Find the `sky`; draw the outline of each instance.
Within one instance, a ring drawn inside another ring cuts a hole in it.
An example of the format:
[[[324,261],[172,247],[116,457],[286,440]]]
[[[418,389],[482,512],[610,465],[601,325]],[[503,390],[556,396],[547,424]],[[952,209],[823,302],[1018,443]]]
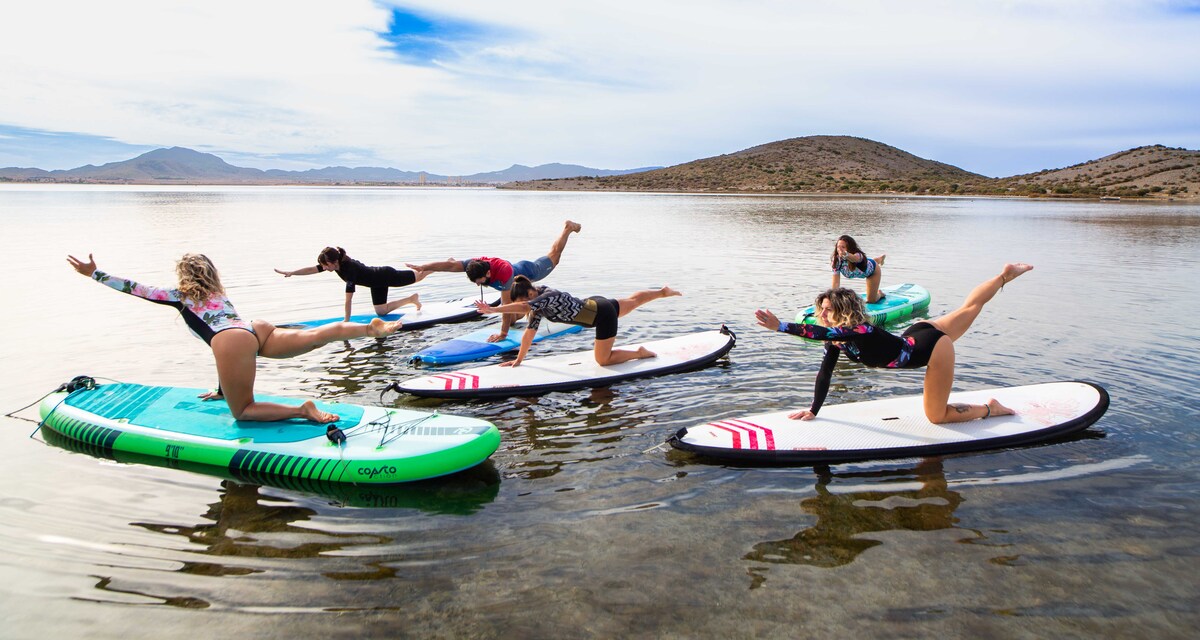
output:
[[[12,4],[0,22],[0,165],[59,169],[124,160],[157,147],[182,146],[214,154],[237,166],[302,170],[334,165],[377,166],[455,176],[555,161],[604,169],[668,166],[798,136],[851,134],[989,176],[1005,176],[1067,166],[1149,143],[1200,150],[1200,0],[610,0],[584,3],[559,0],[276,1],[48,0]]]

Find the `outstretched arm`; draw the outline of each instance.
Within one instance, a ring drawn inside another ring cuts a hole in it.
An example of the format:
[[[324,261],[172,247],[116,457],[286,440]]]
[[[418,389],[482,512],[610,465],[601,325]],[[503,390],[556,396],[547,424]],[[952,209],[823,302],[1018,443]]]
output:
[[[89,253],[88,262],[85,263],[81,260],[70,255],[69,254],[67,260],[71,267],[79,273],[91,278],[97,267],[92,254]]]
[[[281,270],[276,268],[274,271],[286,277],[290,277],[296,275],[309,275],[319,273],[320,269],[316,266],[310,266],[290,271]]]
[[[112,276],[97,268],[93,256],[89,254],[88,263],[72,256],[68,256],[68,262],[76,271],[120,292],[132,295],[154,302],[164,304],[170,304],[178,302],[180,298],[177,291],[139,284],[131,280]]]
[[[344,321],[349,322],[351,317],[352,301],[354,295],[354,291],[347,291],[345,295],[344,316]]]
[[[438,261],[421,264],[405,263],[408,268],[418,272],[428,272],[432,271],[445,272],[462,272],[466,270],[461,261],[451,258],[442,261]]]
[[[800,337],[814,340],[855,342],[866,336],[871,329],[870,325],[861,325],[857,327],[825,327],[820,325],[781,321],[769,310],[761,309],[754,312],[759,325],[770,330],[782,332]]]
[[[831,289],[836,289],[840,287],[840,272],[835,271],[832,276]]]
[[[527,314],[530,310],[529,303],[522,301],[494,306],[490,305],[484,301],[479,300],[474,303],[480,314],[515,314],[522,315]]]

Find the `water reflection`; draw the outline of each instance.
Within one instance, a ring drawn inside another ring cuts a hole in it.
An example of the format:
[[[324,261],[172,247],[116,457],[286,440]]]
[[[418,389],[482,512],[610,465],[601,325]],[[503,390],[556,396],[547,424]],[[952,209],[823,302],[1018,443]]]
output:
[[[374,534],[322,532],[294,525],[308,520],[317,514],[317,510],[292,504],[290,500],[261,493],[261,486],[226,480],[221,483],[222,489],[219,501],[209,504],[209,510],[201,517],[212,522],[187,525],[135,522],[131,525],[167,535],[186,537],[190,542],[205,547],[199,553],[230,557],[275,558],[312,558],[353,545],[376,545],[390,542],[389,538]]]
[[[500,475],[490,459],[475,467],[444,477],[398,485],[376,486],[326,482],[261,474],[235,473],[226,468],[105,449],[62,436],[53,430],[41,430],[46,443],[71,451],[128,464],[138,464],[175,469],[226,479],[228,486],[248,486],[256,490],[266,487],[323,497],[329,506],[387,509],[413,509],[434,514],[469,515],[478,511],[495,499],[499,491]],[[280,500],[269,497],[264,495],[264,500]]]
[[[109,599],[89,598],[77,597],[73,599],[89,602],[95,602],[109,604],[117,603],[143,605],[159,605],[190,609],[203,609],[211,607],[211,603],[199,598],[187,596],[173,596],[159,595],[131,589],[121,589],[113,585],[113,578],[105,576],[92,576],[99,579],[94,588],[116,597],[116,601]],[[130,600],[128,596],[134,596]]]
[[[817,522],[788,539],[757,543],[743,559],[774,564],[802,564],[828,568],[847,565],[865,551],[883,543],[867,538],[860,538],[860,534],[892,530],[927,531],[952,528],[956,521],[952,514],[962,501],[961,494],[949,490],[941,457],[925,458],[913,466],[863,472],[834,473],[828,466],[816,466],[816,496],[801,501],[800,506],[805,513],[816,516]],[[835,479],[883,480],[879,484],[859,491],[835,492],[829,489]],[[754,572],[756,588],[766,579],[761,572]],[[903,482],[904,488],[889,491],[887,483]],[[914,487],[910,484],[915,481],[920,486]]]

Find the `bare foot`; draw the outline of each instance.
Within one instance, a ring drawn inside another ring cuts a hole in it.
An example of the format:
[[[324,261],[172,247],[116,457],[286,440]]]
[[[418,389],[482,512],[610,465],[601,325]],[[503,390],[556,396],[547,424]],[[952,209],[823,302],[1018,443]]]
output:
[[[668,286],[663,286],[660,291],[662,297],[682,296],[683,294],[673,289]]]
[[[581,224],[573,221],[567,220],[565,223],[565,228],[571,232],[580,232],[582,228]]]
[[[312,400],[307,400],[300,407],[300,412],[303,418],[318,423],[326,423],[335,422],[341,419],[336,414],[320,411]]]
[[[878,266],[883,266],[887,256],[886,254],[881,254],[881,255],[876,258],[875,259],[875,263],[876,262]]]
[[[1002,276],[1004,283],[1008,283],[1017,277],[1033,269],[1033,266],[1025,263],[1009,263],[1004,266],[1001,276]]]
[[[987,406],[990,410],[989,417],[996,416],[1015,415],[1015,411],[1000,404],[995,398],[988,400]]]
[[[422,305],[419,299],[419,293],[413,293],[408,299],[406,304],[410,304],[414,305],[417,311],[421,311]]]
[[[637,357],[634,359],[644,359],[653,358],[657,356],[657,354],[651,351],[642,345],[637,351]]]
[[[401,321],[386,322],[379,318],[373,318],[367,326],[367,336],[372,337],[384,337],[390,335],[400,329],[403,325]]]

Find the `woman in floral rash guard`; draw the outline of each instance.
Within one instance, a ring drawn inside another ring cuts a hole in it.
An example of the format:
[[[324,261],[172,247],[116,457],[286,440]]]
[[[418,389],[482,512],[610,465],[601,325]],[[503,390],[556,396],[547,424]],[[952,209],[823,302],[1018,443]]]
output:
[[[178,288],[166,289],[144,285],[108,274],[97,268],[91,253],[87,262],[68,255],[68,261],[76,271],[116,290],[177,309],[192,332],[212,347],[220,384],[218,392],[202,395],[207,399],[225,398],[235,419],[251,421],[271,421],[300,418],[318,422],[335,422],[337,415],[319,411],[311,400],[295,406],[255,401],[253,391],[257,355],[272,358],[287,358],[302,354],[330,342],[358,337],[384,337],[400,328],[401,322],[388,323],[376,318],[369,324],[342,322],[304,330],[278,328],[266,321],[242,319],[226,296],[215,265],[203,254],[185,254],[177,263]]]
[[[816,381],[811,408],[788,415],[791,419],[811,420],[819,411],[827,394],[833,370],[841,353],[869,367],[888,368],[926,368],[924,383],[924,410],[928,421],[937,424],[959,422],[999,415],[1009,415],[1014,412],[993,399],[983,406],[948,402],[953,382],[955,357],[954,342],[966,332],[984,307],[1005,284],[1033,268],[1025,263],[1005,264],[1001,274],[978,285],[958,309],[936,319],[914,323],[900,337],[867,323],[862,299],[851,290],[843,288],[829,289],[817,297],[815,303],[819,325],[781,322],[770,310],[761,309],[755,312],[758,324],[765,328],[825,342],[824,357]]]

